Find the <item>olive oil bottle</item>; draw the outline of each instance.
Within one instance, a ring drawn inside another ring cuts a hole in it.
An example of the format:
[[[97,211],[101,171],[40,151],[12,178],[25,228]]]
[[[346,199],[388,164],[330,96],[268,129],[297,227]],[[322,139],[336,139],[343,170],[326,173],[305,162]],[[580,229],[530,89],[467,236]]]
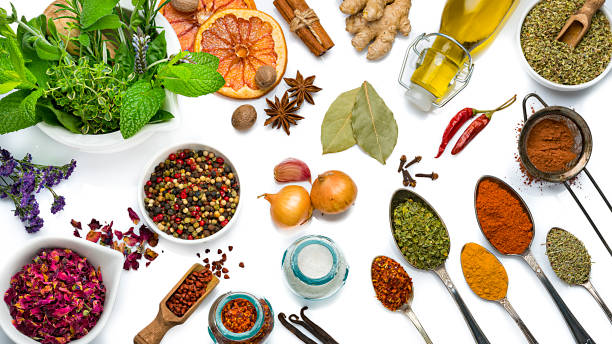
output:
[[[429,110],[434,103],[446,96],[450,89],[454,79],[461,70],[469,54],[473,55],[482,49],[491,42],[518,0],[448,0],[443,11],[440,28],[441,35],[437,36],[433,44],[424,54],[420,63],[412,75],[408,96],[415,104],[424,110]],[[450,36],[454,41],[448,38],[442,35]]]

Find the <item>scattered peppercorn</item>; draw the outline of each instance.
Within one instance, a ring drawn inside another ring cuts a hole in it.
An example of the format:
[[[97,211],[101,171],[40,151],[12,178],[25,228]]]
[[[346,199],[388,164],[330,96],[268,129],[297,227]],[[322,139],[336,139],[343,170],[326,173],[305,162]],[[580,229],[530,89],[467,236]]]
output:
[[[179,317],[183,317],[206,291],[208,283],[212,280],[212,274],[210,270],[206,269],[201,271],[194,271],[189,274],[166,303],[166,305],[170,311]]]
[[[177,238],[188,240],[202,239],[216,233],[226,226],[234,216],[239,200],[240,185],[233,169],[224,159],[209,151],[184,149],[169,155],[167,159],[158,164],[144,187],[145,195],[145,207],[150,217],[160,230]]]
[[[246,265],[242,262],[240,262],[239,265],[240,268],[244,268],[245,266]]]
[[[228,246],[228,250],[231,252],[233,250],[233,246]]]

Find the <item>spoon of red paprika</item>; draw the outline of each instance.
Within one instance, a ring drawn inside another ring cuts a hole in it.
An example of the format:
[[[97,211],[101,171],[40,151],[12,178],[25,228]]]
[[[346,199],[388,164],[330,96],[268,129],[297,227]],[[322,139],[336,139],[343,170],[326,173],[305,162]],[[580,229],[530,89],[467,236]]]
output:
[[[563,316],[577,344],[595,344],[593,340],[572,313],[546,276],[534,256],[530,248],[534,235],[534,222],[531,212],[522,198],[512,187],[500,179],[492,176],[483,176],[478,180],[475,190],[475,210],[478,223],[483,234],[492,246],[501,254],[521,257],[531,267],[545,287]]]
[[[384,307],[390,310],[399,312],[407,316],[417,329],[427,344],[432,344],[431,340],[412,309],[411,305],[414,295],[412,280],[403,267],[396,261],[391,258],[384,256],[378,256],[373,259],[371,269],[371,277],[373,286],[377,297]]]
[[[444,132],[441,143],[439,147],[438,153],[435,158],[437,158],[441,156],[449,142],[463,125],[471,118],[478,114],[483,114],[472,122],[459,139],[452,151],[453,156],[458,153],[481,131],[488,125],[494,113],[504,109],[513,104],[516,100],[516,95],[513,97],[498,107],[492,110],[479,110],[472,108],[465,108],[460,111],[451,119]]]

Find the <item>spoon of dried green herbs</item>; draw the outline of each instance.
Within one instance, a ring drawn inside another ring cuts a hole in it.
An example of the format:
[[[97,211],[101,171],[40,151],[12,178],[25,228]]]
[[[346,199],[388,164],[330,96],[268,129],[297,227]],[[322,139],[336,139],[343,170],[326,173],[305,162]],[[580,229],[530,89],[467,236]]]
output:
[[[553,270],[558,277],[568,284],[582,286],[587,289],[599,304],[610,321],[612,323],[612,313],[592,284],[589,279],[592,265],[591,258],[584,244],[576,237],[572,234],[560,228],[552,228],[547,235],[546,244],[546,254]]]

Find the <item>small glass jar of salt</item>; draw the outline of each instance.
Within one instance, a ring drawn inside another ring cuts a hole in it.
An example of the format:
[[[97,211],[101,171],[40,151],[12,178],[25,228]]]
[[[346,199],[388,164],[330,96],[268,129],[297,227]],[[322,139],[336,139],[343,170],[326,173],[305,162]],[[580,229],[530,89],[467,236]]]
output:
[[[282,262],[282,267],[285,278],[291,290],[299,296],[309,300],[319,300],[327,298],[331,296],[341,289],[345,282],[349,272],[349,268],[345,258],[341,251],[331,239],[323,236],[313,235],[309,235],[301,238],[295,241],[285,252]]]

